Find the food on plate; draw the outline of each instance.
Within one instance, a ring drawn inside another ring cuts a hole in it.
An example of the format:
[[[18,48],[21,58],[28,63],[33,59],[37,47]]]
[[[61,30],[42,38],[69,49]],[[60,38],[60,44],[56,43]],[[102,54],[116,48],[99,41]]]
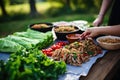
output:
[[[41,32],[45,32],[52,31],[53,25],[52,23],[48,23],[44,22],[42,23],[34,23],[29,25],[29,28],[33,30]]]
[[[58,40],[67,40],[66,37],[66,35],[70,34],[81,33],[83,32],[79,29],[79,28],[75,26],[69,26],[71,25],[67,26],[55,26],[53,29],[54,32]]]
[[[76,30],[75,26],[58,26],[57,27],[56,26],[54,30],[56,31],[54,32],[72,32]]]
[[[46,24],[34,24],[31,28],[39,29],[40,28],[46,28],[50,27]]]
[[[100,36],[102,37],[98,37],[97,40],[98,44],[103,48],[109,50],[115,50],[120,49],[120,37],[116,36]]]
[[[101,42],[110,43],[120,43],[120,39],[114,38],[115,39],[109,38],[104,38],[106,39],[102,39],[98,40]]]
[[[100,47],[96,45],[92,39],[90,38],[91,39],[87,39],[76,42],[74,42],[64,46],[63,48],[57,49],[53,52],[52,58],[55,60],[60,61],[58,60],[63,60],[64,61],[68,64],[76,66],[81,66],[81,64],[87,61],[88,61],[91,56],[94,56],[98,54],[102,53],[102,51]]]

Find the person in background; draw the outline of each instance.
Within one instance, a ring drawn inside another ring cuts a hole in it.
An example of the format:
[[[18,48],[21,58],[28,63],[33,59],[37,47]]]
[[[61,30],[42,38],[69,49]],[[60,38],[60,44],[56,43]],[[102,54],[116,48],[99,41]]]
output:
[[[110,14],[109,18],[108,25],[113,26],[111,25],[116,25],[120,24],[120,0],[103,0],[102,4],[98,17],[94,20],[93,25],[94,26],[100,26],[102,23],[105,15],[109,8],[112,6],[111,14]]]
[[[97,26],[95,27],[88,28],[88,29],[84,31],[86,32],[84,32],[81,34],[81,38],[92,37],[92,38],[96,37],[100,35],[109,35],[120,36],[120,0],[103,0],[101,8],[98,16],[93,22],[93,26]],[[109,7],[110,8],[111,7],[112,6],[111,14],[110,14],[108,22],[108,26],[100,26],[102,23],[105,15]],[[115,74],[115,77],[114,75],[113,80],[119,80],[120,78],[119,73],[120,75],[120,67],[119,68]],[[101,27],[96,27],[98,26],[99,26]],[[119,66],[120,66],[120,65],[117,65]]]

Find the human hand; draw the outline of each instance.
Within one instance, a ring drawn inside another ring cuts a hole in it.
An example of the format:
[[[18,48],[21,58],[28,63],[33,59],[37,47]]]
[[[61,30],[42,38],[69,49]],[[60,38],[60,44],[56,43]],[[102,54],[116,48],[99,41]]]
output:
[[[103,21],[103,18],[100,14],[93,22],[93,26],[100,26],[101,25]]]
[[[92,38],[98,36],[99,34],[99,28],[97,27],[91,27],[93,28],[88,28],[86,31],[81,34],[81,37],[82,39],[90,37]]]

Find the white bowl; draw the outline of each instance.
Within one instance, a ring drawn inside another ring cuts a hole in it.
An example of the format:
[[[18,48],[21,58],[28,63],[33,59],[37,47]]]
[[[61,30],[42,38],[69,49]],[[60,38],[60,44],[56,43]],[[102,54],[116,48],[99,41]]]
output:
[[[101,36],[103,37],[98,37],[96,40],[101,47],[108,50],[115,50],[120,49],[120,41],[120,37],[116,36]],[[119,42],[116,42],[116,38],[118,41],[119,39]],[[112,41],[115,40],[114,42],[110,42]],[[106,41],[107,38],[107,43]],[[108,43],[108,41],[109,41],[109,42]],[[110,41],[110,40],[111,40],[111,41]]]

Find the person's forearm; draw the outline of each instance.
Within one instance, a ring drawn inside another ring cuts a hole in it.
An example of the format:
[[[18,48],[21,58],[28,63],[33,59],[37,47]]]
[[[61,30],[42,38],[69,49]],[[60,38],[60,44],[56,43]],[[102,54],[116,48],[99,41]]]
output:
[[[103,27],[99,27],[99,34],[109,35],[113,35],[120,36],[120,25],[116,25],[114,26],[109,26]]]
[[[103,0],[101,8],[98,16],[100,17],[104,17],[105,14],[112,3],[113,0]]]

